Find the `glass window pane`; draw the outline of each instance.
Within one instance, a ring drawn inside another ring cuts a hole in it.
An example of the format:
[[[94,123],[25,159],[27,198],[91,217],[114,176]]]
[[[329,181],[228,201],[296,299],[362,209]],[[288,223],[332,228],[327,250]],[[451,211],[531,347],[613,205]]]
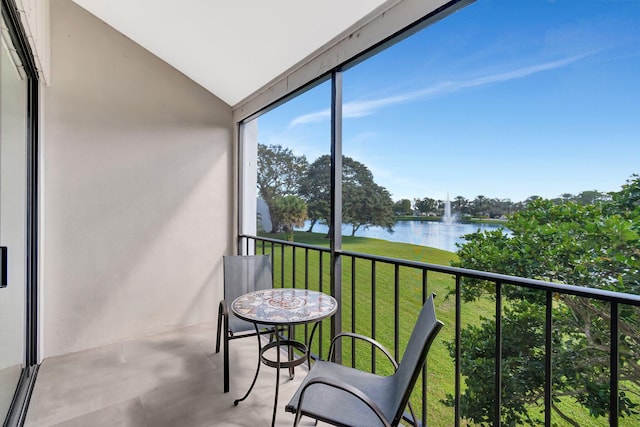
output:
[[[326,238],[329,215],[330,131],[330,81],[325,81],[242,126],[243,203],[242,232],[313,244],[329,244]]]
[[[640,3],[611,1],[591,2],[519,2],[516,7],[509,1],[481,1],[471,4],[344,72],[343,154],[366,167],[372,174],[377,196],[386,188],[394,203],[393,213],[410,221],[394,221],[392,234],[384,221],[351,218],[345,211],[346,235],[356,229],[355,235],[416,244],[455,252],[462,235],[494,226],[535,198],[586,201],[617,191],[638,168],[640,146],[638,142],[640,107],[636,94],[640,92]],[[380,200],[369,196],[370,215]]]
[[[457,259],[458,245],[465,242],[463,236],[481,229],[497,229],[509,216],[539,198],[550,199],[556,206],[568,200],[584,206],[608,198],[608,192],[619,191],[640,165],[640,101],[640,3],[619,1],[563,2],[487,0],[474,3],[343,72],[343,154],[370,177],[369,189],[343,187],[344,198],[361,210],[349,211],[345,201],[343,249],[445,265]],[[555,350],[563,357],[554,354],[554,397],[559,397],[552,420],[570,419],[577,425],[608,425],[608,356],[609,350],[607,309],[596,303],[561,298],[554,305]],[[502,415],[504,424],[533,424],[542,420],[543,347],[540,343],[542,308],[530,299],[505,298],[503,341],[503,390]],[[495,338],[494,306],[484,299],[463,305],[463,335],[474,339],[464,343],[462,422],[492,424],[494,363],[492,342]],[[428,425],[452,424],[453,359],[436,348],[429,375],[440,379],[429,382]],[[399,275],[399,289],[395,289],[395,272],[377,267],[376,311],[379,319],[395,313],[389,301],[399,300],[400,316],[415,309],[423,278]],[[621,425],[637,424],[638,364],[625,359],[637,343],[626,336],[620,376]],[[517,264],[520,257],[532,258],[523,246],[522,252],[501,250],[477,254],[493,260],[503,258]],[[589,270],[595,259],[584,254],[580,262],[550,266],[562,269],[584,268],[586,277],[609,273]],[[393,202],[393,234],[378,213],[387,190]],[[356,269],[358,279],[353,300],[364,301],[370,272]],[[429,275],[429,290],[445,295],[454,285],[436,275]],[[609,278],[631,293],[636,283],[622,273]],[[454,336],[452,327],[441,334],[450,343]],[[355,328],[366,324],[366,317],[358,313]],[[538,275],[558,278],[557,271],[544,271]],[[517,340],[534,335],[524,347]],[[564,253],[551,246],[550,255]]]
[[[7,286],[0,289],[0,420],[4,420],[12,400],[25,359],[25,334],[26,254],[26,126],[26,82],[19,73],[18,62],[7,34],[3,32],[0,56],[0,240],[0,246],[7,247]]]

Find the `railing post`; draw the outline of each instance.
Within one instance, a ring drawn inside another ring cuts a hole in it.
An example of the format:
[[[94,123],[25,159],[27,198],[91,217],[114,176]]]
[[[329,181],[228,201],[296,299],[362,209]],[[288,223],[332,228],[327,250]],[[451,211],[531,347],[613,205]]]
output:
[[[355,307],[357,306],[356,293],[356,258],[352,256],[351,261],[351,323],[351,331],[357,332],[356,311]],[[355,338],[351,338],[351,366],[354,367],[356,366],[356,342]]]
[[[422,371],[422,382],[421,399],[422,403],[421,420],[422,426],[427,426],[427,420],[428,398],[427,393],[428,383],[427,368],[428,360],[425,364]],[[428,278],[426,269],[422,269],[422,304],[424,305],[427,299],[428,285]]]
[[[330,293],[336,300],[338,304],[338,309],[336,313],[331,319],[331,336],[333,337],[342,331],[342,262],[340,252],[342,245],[341,225],[342,221],[342,71],[332,70],[331,129],[331,194],[332,198],[331,203],[330,235],[331,275]],[[342,363],[342,349],[341,340],[338,340],[335,348],[336,362]]]
[[[377,339],[376,322],[377,314],[376,305],[376,261],[372,259],[371,264],[371,329],[371,338]],[[371,372],[376,374],[376,352],[375,347],[373,344],[371,347],[372,360],[371,361]]]
[[[496,302],[495,311],[496,333],[495,340],[495,387],[494,392],[495,396],[494,419],[494,427],[500,427],[501,423],[501,407],[502,403],[501,399],[502,383],[502,304],[502,282],[496,282]]]
[[[400,267],[396,264],[394,267],[394,356],[396,360],[400,360],[400,304],[400,282],[399,278],[400,274]]]
[[[544,397],[545,417],[545,427],[551,427],[552,398],[552,373],[552,353],[553,349],[552,345],[553,341],[552,339],[553,313],[553,293],[550,291],[546,291],[545,338],[545,383],[544,387],[545,393]]]
[[[611,303],[610,348],[610,424],[611,427],[618,427],[619,400],[618,394],[619,359],[619,304],[613,300]]]
[[[460,427],[461,413],[461,406],[460,402],[461,396],[461,291],[462,279],[460,275],[456,275],[455,278],[456,283],[455,288],[455,362],[454,360],[455,368],[455,389],[454,412],[455,414],[454,427]]]

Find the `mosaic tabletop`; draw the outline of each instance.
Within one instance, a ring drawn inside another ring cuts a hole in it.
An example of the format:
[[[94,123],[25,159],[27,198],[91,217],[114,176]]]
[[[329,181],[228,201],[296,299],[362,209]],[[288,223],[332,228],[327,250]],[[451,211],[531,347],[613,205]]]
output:
[[[318,321],[333,315],[337,309],[337,303],[334,298],[321,292],[302,289],[281,288],[250,292],[237,298],[232,302],[231,309],[236,316],[245,320],[256,323],[275,325],[282,324],[297,324]]]

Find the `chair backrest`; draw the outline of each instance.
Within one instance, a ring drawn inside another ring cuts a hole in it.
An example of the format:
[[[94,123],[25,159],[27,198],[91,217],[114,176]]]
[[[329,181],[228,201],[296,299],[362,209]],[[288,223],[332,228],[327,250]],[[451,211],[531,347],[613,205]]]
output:
[[[236,298],[246,293],[257,290],[271,289],[273,286],[271,267],[271,259],[270,255],[255,255],[251,256],[223,256],[224,278],[224,298],[229,304]]]
[[[421,310],[398,368],[394,375],[394,386],[397,392],[393,395],[397,397],[392,406],[395,412],[392,425],[397,425],[400,421],[403,415],[404,411],[421,370],[424,365],[429,349],[436,336],[444,324],[436,318],[434,303],[432,294],[425,303]]]

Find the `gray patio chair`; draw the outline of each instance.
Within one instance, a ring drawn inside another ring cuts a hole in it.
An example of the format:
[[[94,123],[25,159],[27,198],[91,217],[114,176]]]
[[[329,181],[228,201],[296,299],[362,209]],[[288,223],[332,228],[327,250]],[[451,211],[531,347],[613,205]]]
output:
[[[234,299],[248,292],[272,288],[273,284],[270,255],[255,255],[253,256],[223,256],[224,280],[224,298],[219,304],[217,328],[216,353],[219,353],[222,331],[223,327],[225,332],[223,336],[224,378],[224,393],[229,392],[229,341],[234,339],[257,336],[254,324],[238,318],[230,311],[230,305]],[[260,333],[273,333],[274,328],[269,326],[259,326]]]
[[[421,310],[402,359],[395,373],[389,376],[381,376],[328,361],[316,361],[284,410],[295,413],[294,427],[298,425],[302,415],[334,425],[354,427],[397,426],[401,421],[411,393],[425,361],[429,349],[435,337],[443,325],[436,317],[432,294]],[[390,353],[374,340],[357,334],[344,333],[336,336],[330,346],[329,355],[331,360],[335,340],[342,337],[352,337],[365,340],[377,346],[390,357]]]

